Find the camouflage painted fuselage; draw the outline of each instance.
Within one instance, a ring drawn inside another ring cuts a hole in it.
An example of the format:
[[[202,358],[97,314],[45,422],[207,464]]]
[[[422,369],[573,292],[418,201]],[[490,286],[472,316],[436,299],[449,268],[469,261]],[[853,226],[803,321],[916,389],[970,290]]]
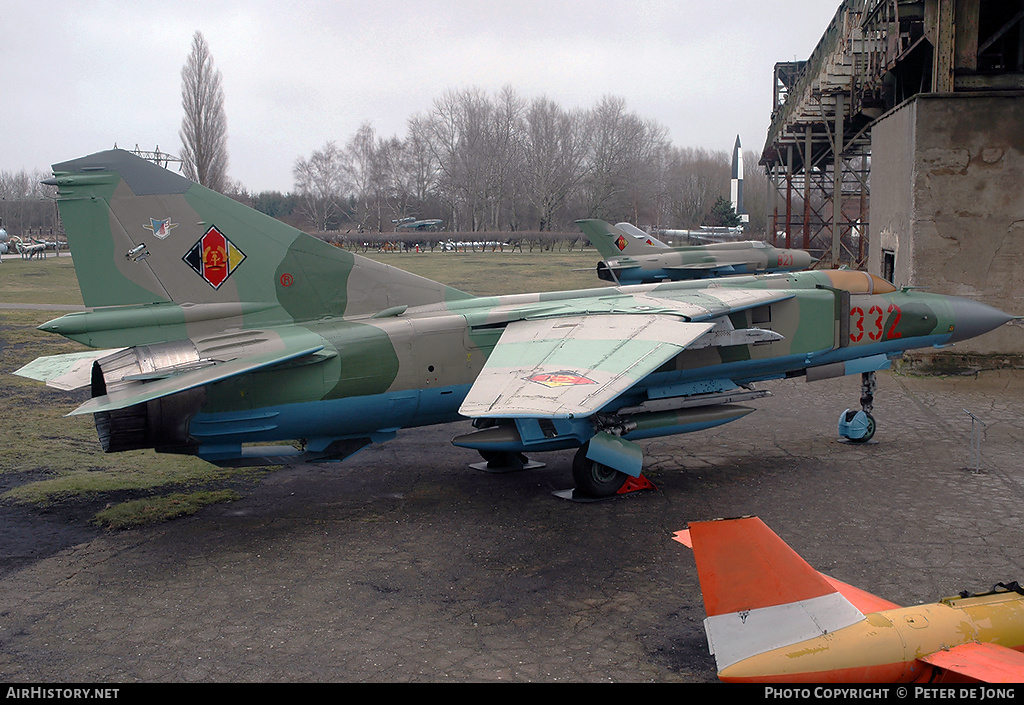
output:
[[[684,282],[480,298],[337,249],[127,153],[113,151],[54,166],[60,207],[88,311],[68,315],[40,327],[99,348],[114,348],[97,356],[88,379],[94,397],[73,413],[94,413],[105,449],[150,448],[195,454],[221,464],[264,463],[278,456],[295,459],[341,459],[369,442],[385,440],[402,428],[471,418],[489,419],[484,428],[457,441],[478,449],[541,450],[581,446],[602,429],[621,422],[621,438],[632,439],[695,430],[738,418],[751,410],[730,403],[729,395],[755,381],[807,374],[809,380],[883,368],[904,349],[949,343],[997,326],[1010,317],[974,302],[918,292],[899,292],[883,281],[857,272],[824,271],[731,278],[714,282]],[[610,333],[620,322],[634,326],[628,334]],[[298,440],[301,450],[265,443]],[[26,370],[23,374],[44,380],[54,376]]]
[[[626,223],[613,226],[603,220],[577,220],[578,225],[603,258],[597,265],[597,274],[600,279],[621,284],[652,283],[670,281],[704,279],[735,275],[800,271],[808,268],[815,260],[807,251],[777,248],[761,241],[741,241],[677,247],[668,247],[652,236]]]

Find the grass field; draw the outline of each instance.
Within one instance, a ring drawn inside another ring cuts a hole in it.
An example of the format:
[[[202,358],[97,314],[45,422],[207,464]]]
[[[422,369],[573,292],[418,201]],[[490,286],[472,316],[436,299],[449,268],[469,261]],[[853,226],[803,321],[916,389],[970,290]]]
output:
[[[64,417],[89,396],[85,392],[70,394],[9,374],[37,357],[86,350],[80,344],[36,330],[37,326],[62,314],[58,310],[0,309],[0,424],[6,438],[0,466],[0,499],[51,507],[66,502],[85,503],[96,512],[95,522],[113,528],[137,525],[193,512],[209,502],[230,500],[266,474],[267,469],[224,470],[195,458],[141,451],[106,454],[100,448],[91,416]],[[602,285],[593,272],[598,256],[592,251],[518,253],[371,253],[372,258],[478,295],[588,288]],[[39,260],[5,259],[0,266],[0,304],[83,305],[70,255]]]
[[[371,258],[446,284],[475,295],[489,295],[589,288],[606,285],[596,277],[595,269],[599,256],[594,250],[577,251],[571,252],[545,252],[523,253],[519,252],[457,253],[371,253]]]

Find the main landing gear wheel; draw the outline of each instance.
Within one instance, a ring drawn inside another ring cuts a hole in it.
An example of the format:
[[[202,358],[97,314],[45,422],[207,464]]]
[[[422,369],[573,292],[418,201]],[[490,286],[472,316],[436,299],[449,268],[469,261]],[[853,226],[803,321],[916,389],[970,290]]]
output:
[[[603,498],[613,496],[622,488],[629,476],[624,473],[597,462],[587,457],[588,445],[585,444],[577,450],[573,460],[572,473],[576,488],[583,495],[594,498]]]

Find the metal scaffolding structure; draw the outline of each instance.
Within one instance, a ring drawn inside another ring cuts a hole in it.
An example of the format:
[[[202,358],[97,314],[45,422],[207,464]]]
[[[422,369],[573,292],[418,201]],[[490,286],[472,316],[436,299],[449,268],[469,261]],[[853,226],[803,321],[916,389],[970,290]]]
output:
[[[862,267],[866,259],[870,201],[871,124],[887,111],[915,94],[1024,89],[1024,0],[844,0],[808,60],[775,64],[772,122],[760,161],[772,182],[772,243],[811,250],[826,264]]]

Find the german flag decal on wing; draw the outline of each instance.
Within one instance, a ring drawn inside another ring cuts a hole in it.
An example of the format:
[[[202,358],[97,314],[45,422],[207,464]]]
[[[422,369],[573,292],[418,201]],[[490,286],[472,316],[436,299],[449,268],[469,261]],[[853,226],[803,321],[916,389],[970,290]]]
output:
[[[561,371],[552,373],[539,373],[526,378],[530,381],[538,383],[548,387],[558,387],[565,386],[595,384],[594,380],[588,378],[569,371]]]
[[[189,266],[215,289],[218,289],[235,270],[245,258],[244,254],[225,236],[213,225],[206,232],[182,258]]]

